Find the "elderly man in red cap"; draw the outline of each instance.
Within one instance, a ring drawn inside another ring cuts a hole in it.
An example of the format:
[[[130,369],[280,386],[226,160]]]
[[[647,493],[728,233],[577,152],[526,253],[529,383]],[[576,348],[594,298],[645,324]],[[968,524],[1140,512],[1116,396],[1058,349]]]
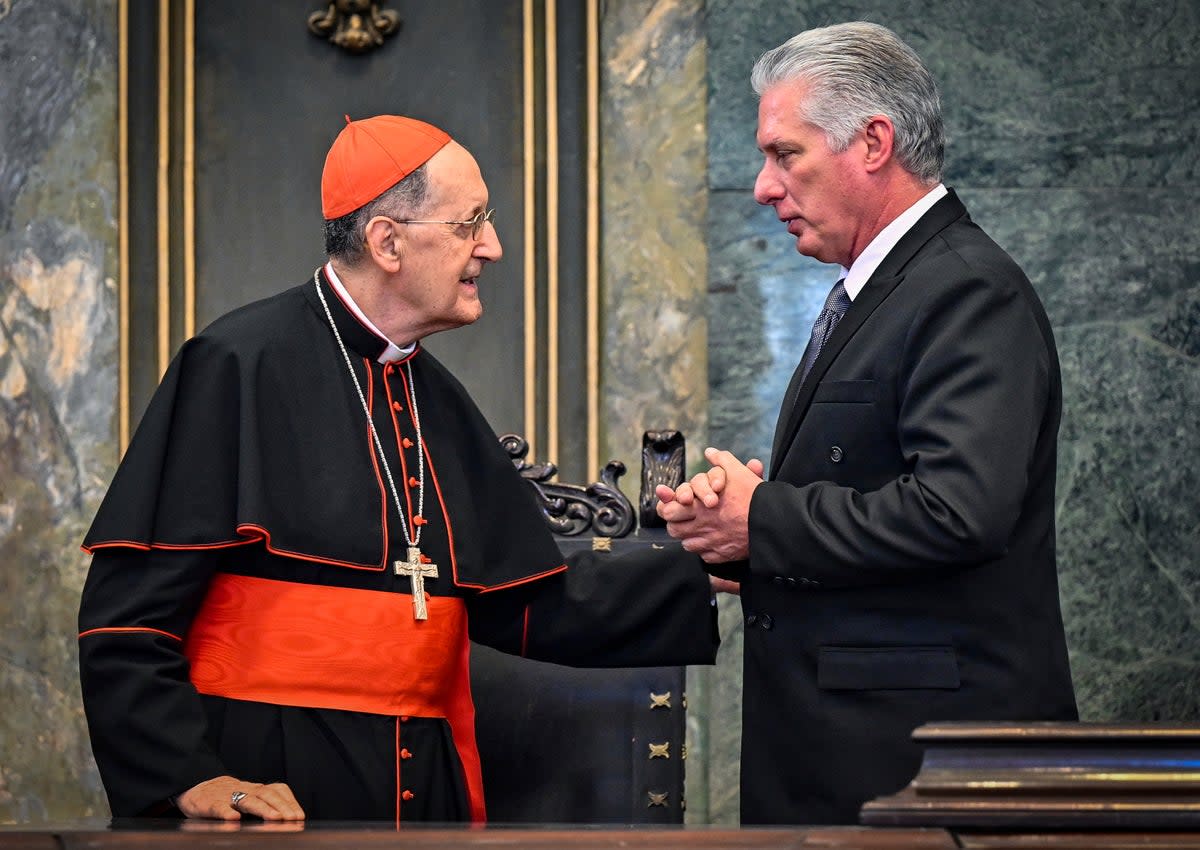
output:
[[[348,122],[329,150],[321,183],[328,262],[303,284],[227,314],[183,346],[163,378],[83,545],[94,556],[79,611],[81,682],[94,752],[115,816],[293,819],[484,821],[485,809],[468,674],[469,639],[524,656],[588,667],[712,663],[717,641],[708,579],[696,557],[674,548],[622,556],[619,564],[588,553],[566,565],[527,487],[461,384],[419,344],[426,335],[474,322],[482,312],[477,279],[502,253],[481,171],[468,151],[432,125],[395,115]]]

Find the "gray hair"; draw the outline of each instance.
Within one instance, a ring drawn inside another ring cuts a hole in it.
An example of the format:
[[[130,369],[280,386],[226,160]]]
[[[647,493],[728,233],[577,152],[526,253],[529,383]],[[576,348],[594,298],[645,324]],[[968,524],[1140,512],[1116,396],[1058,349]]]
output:
[[[381,215],[397,219],[409,218],[421,214],[429,197],[429,181],[427,169],[424,163],[373,200],[368,202],[358,209],[336,219],[324,221],[324,237],[326,254],[331,258],[336,258],[350,265],[354,265],[365,256],[365,227],[372,218]]]
[[[904,169],[927,184],[938,182],[942,175],[945,141],[940,99],[935,81],[916,53],[891,30],[870,22],[852,22],[803,31],[760,57],[751,72],[751,85],[758,96],[777,84],[799,80],[811,87],[799,117],[823,130],[832,151],[845,151],[854,135],[865,126],[872,115],[886,114],[895,126],[894,153]]]

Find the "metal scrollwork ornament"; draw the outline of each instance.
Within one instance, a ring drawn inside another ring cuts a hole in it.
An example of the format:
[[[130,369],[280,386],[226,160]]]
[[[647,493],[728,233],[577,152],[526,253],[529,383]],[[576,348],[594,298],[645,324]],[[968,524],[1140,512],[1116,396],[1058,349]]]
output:
[[[352,53],[362,53],[382,45],[385,37],[393,34],[401,28],[401,19],[396,11],[380,9],[381,3],[368,0],[332,0],[325,11],[316,11],[308,16],[308,28],[314,34],[326,38],[334,44]]]
[[[601,480],[586,486],[549,481],[558,471],[553,463],[534,464],[525,460],[529,443],[517,434],[507,434],[500,437],[500,443],[513,461],[521,476],[529,481],[537,494],[539,503],[549,527],[556,533],[568,536],[580,535],[586,531],[609,538],[619,538],[627,535],[635,528],[636,518],[632,504],[619,488],[618,480],[626,471],[625,464],[612,459],[600,473]]]

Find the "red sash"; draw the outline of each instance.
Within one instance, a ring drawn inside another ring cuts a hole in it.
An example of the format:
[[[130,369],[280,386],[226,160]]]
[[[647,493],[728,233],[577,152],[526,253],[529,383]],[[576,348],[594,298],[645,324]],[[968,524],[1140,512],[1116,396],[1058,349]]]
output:
[[[187,637],[184,650],[191,663],[191,679],[199,693],[271,704],[355,711],[389,716],[440,717],[448,720],[464,768],[473,821],[486,821],[469,677],[469,645],[465,604],[457,597],[429,597],[429,620],[415,621],[411,597],[407,595],[217,574]]]

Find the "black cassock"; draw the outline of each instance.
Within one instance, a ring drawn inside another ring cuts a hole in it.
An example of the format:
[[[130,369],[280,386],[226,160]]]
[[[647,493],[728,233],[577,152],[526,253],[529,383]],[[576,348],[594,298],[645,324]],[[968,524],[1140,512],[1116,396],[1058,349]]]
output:
[[[94,556],[79,611],[81,682],[93,748],[114,816],[171,813],[170,797],[223,773],[256,782],[288,782],[310,819],[484,820],[485,816],[468,676],[469,639],[522,656],[581,666],[623,667],[712,663],[718,642],[708,580],[698,559],[673,546],[614,557],[586,552],[565,563],[525,483],[461,384],[425,350],[388,364],[376,362],[388,344],[360,323],[322,278],[321,285],[363,390],[410,529],[420,529],[420,551],[438,575],[424,579],[429,619],[414,618],[413,580],[393,568],[408,559],[408,542],[360,400],[311,282],[227,314],[181,348],[155,394],[83,545]]]

